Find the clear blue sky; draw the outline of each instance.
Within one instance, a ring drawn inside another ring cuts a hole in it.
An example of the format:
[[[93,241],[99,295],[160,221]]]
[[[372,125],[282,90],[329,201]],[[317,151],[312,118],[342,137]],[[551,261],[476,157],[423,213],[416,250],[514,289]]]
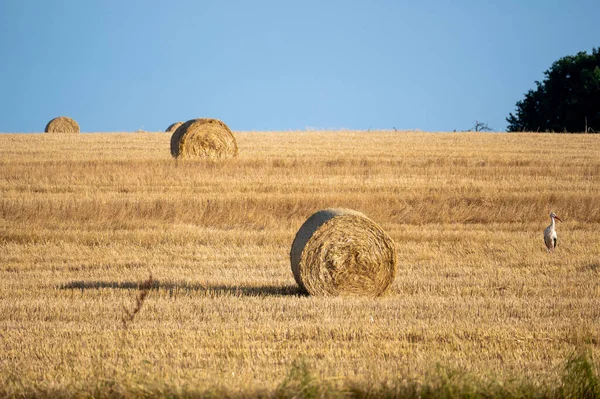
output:
[[[163,131],[171,122],[209,116],[223,120],[234,130],[339,129],[393,128],[446,131],[469,129],[477,118],[497,130],[505,130],[508,113],[557,58],[600,47],[600,0],[536,0],[314,1],[74,0],[0,0],[0,132],[40,132],[54,116],[65,115],[77,119],[83,131]]]

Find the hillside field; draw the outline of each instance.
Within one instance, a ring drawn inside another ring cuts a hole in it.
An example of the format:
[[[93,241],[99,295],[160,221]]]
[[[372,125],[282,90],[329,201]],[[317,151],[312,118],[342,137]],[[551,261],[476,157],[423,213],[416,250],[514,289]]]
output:
[[[218,392],[244,396],[253,391],[272,396],[307,373],[320,384],[339,387],[389,387],[427,383],[432,376],[465,376],[476,381],[522,382],[551,388],[559,385],[569,358],[583,351],[598,365],[600,357],[600,135],[327,131],[235,132],[240,156],[227,161],[175,161],[169,153],[169,133],[0,134],[0,396],[111,395]],[[397,245],[398,271],[391,289],[383,297],[318,298],[300,294],[290,268],[289,252],[296,232],[314,211],[331,207],[351,208],[366,214],[389,234]],[[559,247],[554,253],[546,253],[542,236],[552,210],[565,221],[557,224]]]

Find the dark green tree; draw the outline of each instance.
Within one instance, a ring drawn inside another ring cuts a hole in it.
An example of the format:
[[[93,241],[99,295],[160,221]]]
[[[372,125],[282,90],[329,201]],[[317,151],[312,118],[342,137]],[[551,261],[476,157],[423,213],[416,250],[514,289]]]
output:
[[[507,131],[573,132],[600,132],[600,48],[594,48],[591,54],[580,52],[573,56],[566,56],[553,63],[549,70],[544,72],[545,78],[543,82],[535,81],[536,89],[527,91],[524,99],[517,102],[515,114],[511,113],[507,119],[508,123]]]

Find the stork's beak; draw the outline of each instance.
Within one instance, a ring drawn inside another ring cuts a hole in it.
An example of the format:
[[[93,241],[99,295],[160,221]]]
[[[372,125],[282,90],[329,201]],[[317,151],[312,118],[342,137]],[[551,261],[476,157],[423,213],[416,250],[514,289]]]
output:
[[[555,219],[556,219],[562,222],[562,219],[560,217],[556,216],[555,215]]]

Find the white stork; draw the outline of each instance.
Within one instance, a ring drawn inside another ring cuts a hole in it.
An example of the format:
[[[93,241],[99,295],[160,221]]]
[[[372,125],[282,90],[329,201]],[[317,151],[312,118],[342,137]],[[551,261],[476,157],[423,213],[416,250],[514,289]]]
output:
[[[557,245],[557,234],[555,228],[555,219],[562,222],[562,218],[561,220],[554,212],[551,212],[550,215],[551,220],[551,224],[544,230],[544,241],[548,252],[553,252]]]

